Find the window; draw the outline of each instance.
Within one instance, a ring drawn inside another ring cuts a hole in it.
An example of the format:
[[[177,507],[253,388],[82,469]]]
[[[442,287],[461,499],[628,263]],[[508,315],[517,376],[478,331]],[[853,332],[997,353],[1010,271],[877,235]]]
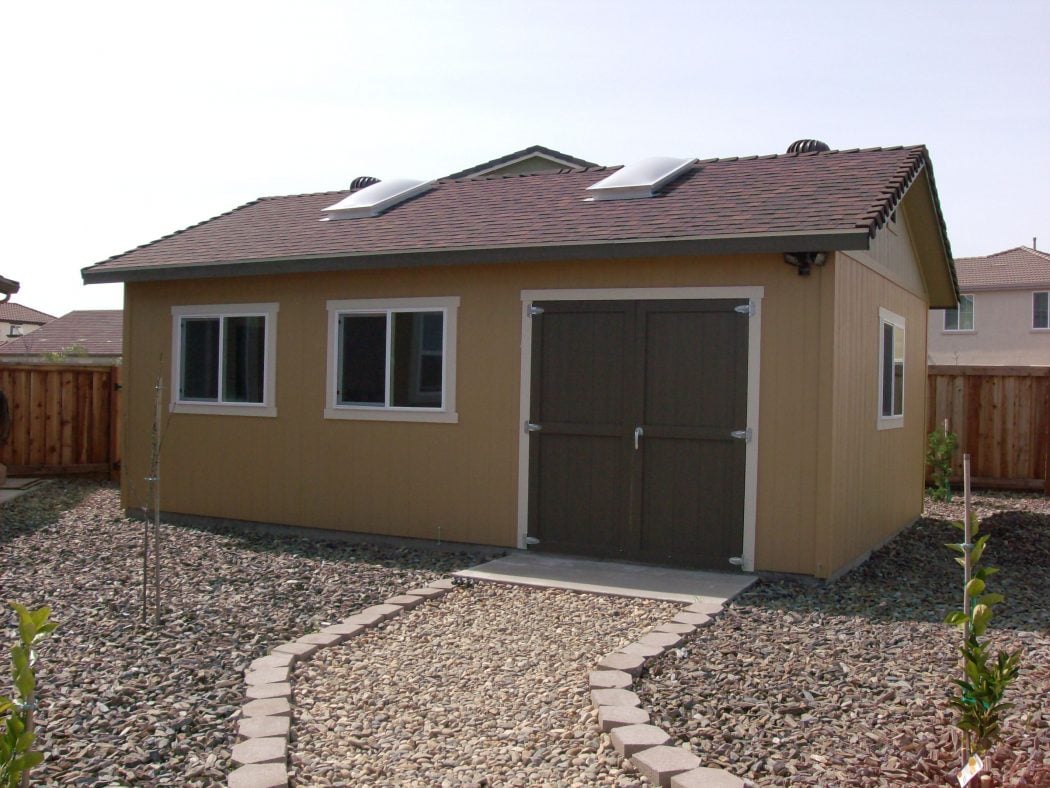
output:
[[[880,309],[879,370],[879,379],[880,383],[878,429],[894,428],[903,426],[905,340],[905,322],[903,318],[885,309]]]
[[[1033,292],[1033,320],[1032,325],[1033,329],[1050,329],[1050,291]]]
[[[957,331],[974,331],[974,299],[972,295],[961,295],[959,302],[959,307],[952,309],[945,309],[944,314],[944,331],[948,332]]]
[[[454,422],[458,420],[455,408],[455,364],[457,297],[329,301],[329,350],[326,418]]]
[[[8,336],[11,337],[18,337],[23,335],[23,326],[20,324],[10,324]]]
[[[276,317],[279,305],[272,303],[173,307],[173,385],[172,410],[176,412],[238,415],[275,416]]]

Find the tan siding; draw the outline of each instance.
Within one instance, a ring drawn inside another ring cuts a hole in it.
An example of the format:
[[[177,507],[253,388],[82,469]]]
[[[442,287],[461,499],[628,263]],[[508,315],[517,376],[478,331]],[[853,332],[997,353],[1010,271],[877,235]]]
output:
[[[824,268],[802,278],[777,255],[742,257],[478,266],[127,284],[126,336],[136,338],[128,361],[127,506],[141,506],[148,458],[153,379],[159,371],[168,379],[172,305],[278,301],[277,418],[173,414],[167,423],[162,476],[163,509],[175,512],[308,526],[514,546],[517,526],[517,459],[519,428],[520,292],[525,289],[764,285],[756,562],[761,570],[813,573],[821,336],[827,337],[831,272]],[[323,420],[327,299],[423,296],[460,296],[457,383],[458,425]]]
[[[829,563],[832,574],[887,539],[921,514],[923,485],[923,448],[925,437],[926,303],[843,253],[836,256],[835,361],[833,376],[831,517]],[[879,312],[880,306],[906,318],[904,426],[899,429],[877,430],[879,358]]]
[[[902,211],[898,211],[896,222],[888,223],[877,232],[871,243],[870,255],[875,261],[875,268],[914,295],[924,298],[926,293],[926,286],[911,241],[911,235],[907,215]],[[855,256],[863,262],[867,262],[862,255]]]

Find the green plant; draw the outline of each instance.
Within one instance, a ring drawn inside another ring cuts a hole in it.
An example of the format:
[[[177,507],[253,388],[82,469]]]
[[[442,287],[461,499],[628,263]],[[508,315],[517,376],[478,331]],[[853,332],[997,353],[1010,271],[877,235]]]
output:
[[[958,439],[956,434],[946,430],[935,430],[928,435],[926,457],[927,464],[931,467],[934,486],[932,490],[932,497],[936,500],[947,501],[951,500],[951,490],[950,481],[952,470],[952,461],[953,455],[958,445]]]
[[[45,352],[42,358],[51,363],[60,363],[70,358],[87,356],[87,348],[78,342],[57,351]]]
[[[964,643],[959,649],[963,659],[964,678],[952,680],[961,691],[949,701],[959,716],[955,724],[963,734],[964,761],[972,754],[983,755],[1000,739],[1002,714],[1014,705],[1002,701],[1007,689],[1019,674],[1020,651],[1006,652],[1000,651],[993,660],[990,656],[988,643],[982,641],[993,615],[993,607],[1005,600],[1002,594],[987,592],[988,578],[999,570],[995,567],[978,567],[990,535],[978,536],[979,526],[976,516],[971,516],[969,529],[963,521],[952,524],[964,531],[964,541],[959,544],[947,544],[949,548],[962,555],[955,559],[964,569],[963,608],[948,613],[945,622],[964,630]]]
[[[35,646],[59,626],[50,620],[50,609],[44,606],[32,612],[16,602],[9,605],[17,613],[19,641],[11,647],[14,697],[0,696],[0,722],[4,722],[0,737],[0,787],[13,788],[19,785],[27,786],[29,771],[43,760],[43,753],[31,749],[35,738],[33,718],[36,684],[34,669],[36,658]]]

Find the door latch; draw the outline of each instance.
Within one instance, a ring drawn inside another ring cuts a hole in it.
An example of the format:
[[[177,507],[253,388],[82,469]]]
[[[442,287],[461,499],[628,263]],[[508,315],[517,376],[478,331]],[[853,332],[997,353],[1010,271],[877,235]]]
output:
[[[537,423],[529,422],[525,422],[525,431],[530,433],[534,432],[538,432],[542,430],[542,425]]]
[[[751,428],[745,428],[747,429],[733,431],[729,434],[732,438],[749,442],[752,438],[752,432]]]
[[[633,435],[634,443],[634,449],[638,450],[640,446],[640,439],[644,434],[643,427],[639,426],[635,428]]]

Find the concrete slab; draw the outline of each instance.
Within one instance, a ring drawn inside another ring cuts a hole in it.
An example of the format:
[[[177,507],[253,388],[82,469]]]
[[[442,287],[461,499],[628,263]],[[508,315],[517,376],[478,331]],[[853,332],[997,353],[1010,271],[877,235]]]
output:
[[[565,589],[602,594],[689,603],[699,602],[720,604],[739,594],[757,580],[755,575],[690,570],[518,551],[511,554],[456,573],[460,577],[513,584]]]

